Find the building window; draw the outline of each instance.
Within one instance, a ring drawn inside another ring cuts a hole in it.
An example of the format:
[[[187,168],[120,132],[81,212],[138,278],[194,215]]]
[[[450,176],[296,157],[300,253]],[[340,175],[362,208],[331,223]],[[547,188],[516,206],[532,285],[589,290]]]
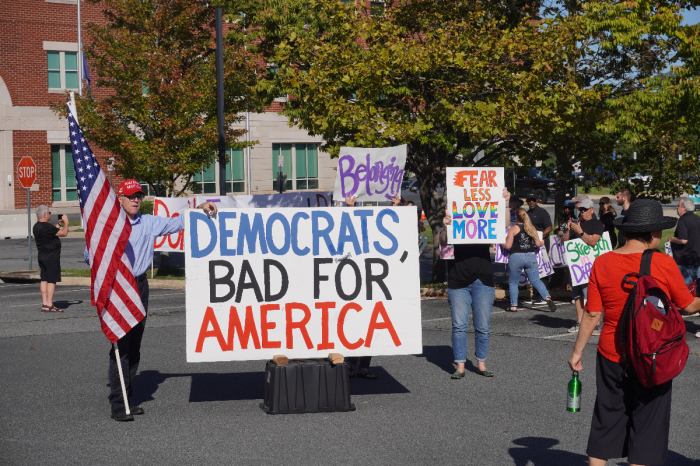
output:
[[[226,165],[226,194],[235,193],[241,193],[245,192],[245,161],[243,149],[228,149],[227,153],[229,160]],[[218,169],[219,165],[216,161],[213,166],[204,169],[200,172],[194,175],[193,180],[197,185],[192,192],[196,194],[218,194]]]
[[[141,186],[143,191],[146,196],[153,196],[153,197],[157,196],[156,192],[147,181],[140,181]]]
[[[51,145],[52,175],[52,201],[78,201],[76,182],[72,153],[72,149],[70,145]]]
[[[49,89],[78,89],[78,71],[77,52],[70,52],[48,51],[47,54],[48,76],[48,85]]]
[[[283,167],[280,169],[287,174],[286,190],[307,190],[318,189],[318,144],[273,144],[272,148],[273,190],[277,191],[278,189],[276,178],[277,174],[280,170],[278,163],[280,154],[283,158]]]
[[[386,5],[384,1],[370,1],[370,15],[373,17],[377,16],[382,18],[385,14]]]

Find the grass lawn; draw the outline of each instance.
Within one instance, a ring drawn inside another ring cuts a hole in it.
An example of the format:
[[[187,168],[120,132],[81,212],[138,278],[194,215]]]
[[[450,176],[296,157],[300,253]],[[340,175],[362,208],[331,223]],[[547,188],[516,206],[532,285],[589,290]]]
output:
[[[179,280],[185,280],[185,271],[178,268],[170,266],[171,267],[154,268],[154,279]],[[62,276],[79,277],[91,277],[91,270],[70,269],[61,269]],[[150,278],[150,271],[147,272],[147,277]]]
[[[608,187],[604,187],[602,188],[593,186],[588,193],[586,193],[584,187],[582,186],[578,186],[578,193],[582,193],[589,194],[593,195],[612,196],[614,197],[616,193],[611,193],[612,188]]]

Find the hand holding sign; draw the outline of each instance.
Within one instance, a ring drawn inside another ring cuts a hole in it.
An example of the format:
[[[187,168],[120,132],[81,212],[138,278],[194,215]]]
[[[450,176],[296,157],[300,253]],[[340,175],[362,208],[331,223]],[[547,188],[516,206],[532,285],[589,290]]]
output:
[[[334,192],[334,199],[344,199],[351,195],[361,202],[385,202],[400,194],[401,184],[403,178],[407,152],[407,145],[395,146],[397,147],[377,148],[341,147]]]

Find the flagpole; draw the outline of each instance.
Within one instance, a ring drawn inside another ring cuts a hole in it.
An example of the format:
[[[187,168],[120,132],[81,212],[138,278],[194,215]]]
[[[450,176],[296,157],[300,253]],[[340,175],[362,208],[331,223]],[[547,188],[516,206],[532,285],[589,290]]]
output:
[[[113,347],[115,351],[115,356],[117,363],[120,380],[124,401],[126,414],[128,415],[131,414],[130,411],[128,399],[126,391],[124,378],[117,342],[113,342]]]
[[[82,71],[83,63],[82,49],[81,26],[81,0],[77,0],[77,7],[78,29],[78,55],[77,60],[78,64],[79,92],[80,96],[82,96],[83,84],[83,69]]]

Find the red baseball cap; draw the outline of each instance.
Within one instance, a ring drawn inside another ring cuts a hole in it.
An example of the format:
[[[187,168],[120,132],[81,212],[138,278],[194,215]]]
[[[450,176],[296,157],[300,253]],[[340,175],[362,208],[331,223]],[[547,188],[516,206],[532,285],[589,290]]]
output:
[[[142,189],[142,187],[140,183],[134,179],[130,179],[121,183],[118,190],[118,195],[130,196],[136,193],[141,193],[145,194]]]

